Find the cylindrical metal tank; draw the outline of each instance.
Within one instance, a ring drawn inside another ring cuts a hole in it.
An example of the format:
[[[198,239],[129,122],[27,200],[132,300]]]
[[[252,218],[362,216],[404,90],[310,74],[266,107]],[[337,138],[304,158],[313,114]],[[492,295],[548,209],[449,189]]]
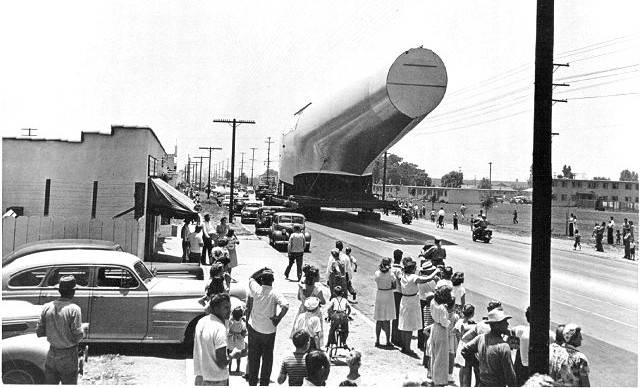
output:
[[[293,128],[283,134],[282,147],[280,154],[280,182],[293,186],[295,177],[301,174],[336,174],[350,176],[370,175],[373,161],[382,153],[402,138],[439,104],[443,97],[447,86],[447,76],[444,63],[433,51],[422,48],[415,48],[402,53],[389,67],[360,83],[322,101],[314,101],[297,115]]]

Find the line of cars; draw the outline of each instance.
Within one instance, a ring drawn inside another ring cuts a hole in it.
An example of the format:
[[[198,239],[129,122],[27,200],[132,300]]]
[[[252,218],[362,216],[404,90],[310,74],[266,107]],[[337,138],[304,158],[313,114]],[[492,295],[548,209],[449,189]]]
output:
[[[264,234],[268,235],[270,245],[278,249],[282,248],[287,249],[289,237],[293,232],[294,226],[298,225],[305,237],[305,251],[309,252],[311,240],[311,235],[306,229],[306,220],[305,216],[299,213],[290,212],[289,209],[283,206],[263,206],[251,211],[252,215],[246,219],[249,222],[254,219],[255,229],[255,233],[258,235]]]
[[[203,295],[204,285],[201,280],[182,277],[173,277],[173,272],[162,272],[159,276],[137,257],[124,251],[115,243],[92,240],[74,242],[39,242],[19,249],[2,259],[2,302],[22,305],[21,309],[3,307],[2,319],[3,327],[3,350],[2,373],[4,383],[41,383],[44,376],[44,358],[48,349],[47,339],[35,337],[34,315],[42,305],[59,297],[58,286],[60,278],[70,274],[76,278],[77,286],[74,301],[82,309],[82,321],[90,324],[84,343],[169,343],[184,344],[186,350],[191,347],[196,323],[204,314],[203,308],[197,301]],[[231,293],[232,307],[242,305],[246,297],[243,287],[232,286]],[[34,306],[31,315],[16,312],[29,311],[25,304]],[[11,333],[10,341],[4,340],[5,333]]]

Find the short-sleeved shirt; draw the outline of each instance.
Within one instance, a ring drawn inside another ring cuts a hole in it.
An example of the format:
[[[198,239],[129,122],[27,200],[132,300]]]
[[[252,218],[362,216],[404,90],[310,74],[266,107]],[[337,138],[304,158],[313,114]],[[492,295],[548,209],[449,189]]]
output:
[[[479,376],[483,386],[516,386],[516,377],[511,357],[511,351],[508,343],[503,340],[501,336],[488,333],[477,337],[462,348],[462,355],[465,356],[469,354],[477,353],[479,362]]]
[[[216,363],[216,350],[227,347],[227,325],[212,313],[201,318],[198,322],[195,329],[193,356],[194,368],[194,376],[202,376],[205,381],[223,381],[229,378],[228,368],[224,367],[220,368]]]
[[[253,298],[253,303],[248,323],[256,331],[263,334],[271,334],[276,332],[276,328],[273,324],[270,318],[276,316],[276,310],[277,306],[281,307],[288,307],[288,303],[282,294],[275,292],[271,286],[260,285],[253,279],[249,279],[249,296]]]
[[[193,232],[189,234],[188,240],[190,244],[190,249],[192,253],[200,253],[202,248],[203,241],[202,232]]]
[[[39,336],[46,336],[48,341],[53,348],[62,349],[70,348],[77,345],[83,337],[80,307],[72,302],[71,299],[61,298],[60,299],[46,303],[43,308],[39,321],[38,320],[36,331]]]
[[[294,352],[293,355],[288,356],[283,360],[280,373],[288,376],[289,382],[289,386],[302,386],[303,381],[307,376],[306,366],[305,359],[306,353],[302,353]]]
[[[203,234],[211,239],[213,239],[215,236],[215,229],[212,222],[211,221],[207,222],[208,221],[204,221],[203,224]]]
[[[588,377],[589,373],[589,368],[588,361],[585,355],[573,347],[565,344],[554,348],[549,361],[549,375],[561,386],[579,386],[580,377]]]

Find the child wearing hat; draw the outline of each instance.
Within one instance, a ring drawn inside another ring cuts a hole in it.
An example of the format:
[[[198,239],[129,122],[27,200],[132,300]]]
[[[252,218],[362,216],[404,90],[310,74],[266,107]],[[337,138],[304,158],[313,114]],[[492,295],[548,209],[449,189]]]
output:
[[[304,330],[309,334],[310,340],[309,350],[321,348],[323,341],[323,336],[322,323],[316,312],[320,305],[320,300],[316,297],[312,296],[305,299],[304,303],[305,313],[299,315],[295,320],[293,328],[294,329],[293,334],[299,330]]]

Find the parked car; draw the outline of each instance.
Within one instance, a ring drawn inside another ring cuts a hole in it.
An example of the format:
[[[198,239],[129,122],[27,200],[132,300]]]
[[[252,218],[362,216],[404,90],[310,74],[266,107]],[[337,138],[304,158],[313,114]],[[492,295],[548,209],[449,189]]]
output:
[[[25,256],[38,252],[46,251],[76,249],[98,250],[123,251],[122,247],[115,242],[103,240],[83,239],[51,239],[49,240],[42,240],[24,244],[3,258],[2,265],[4,267],[16,259]],[[178,263],[156,262],[145,262],[144,264],[153,272],[158,276],[169,277],[194,278],[200,280],[204,280],[204,274],[202,269],[198,263]]]
[[[233,210],[234,214],[241,214],[243,207],[244,209],[245,203],[245,199],[239,197],[235,197],[237,198],[234,198],[234,203]]]
[[[279,211],[286,211],[287,208],[283,206],[264,206],[259,208],[257,212],[255,224],[255,233],[258,234],[269,233],[271,226],[271,219],[274,214]]]
[[[311,236],[309,232],[305,228],[305,222],[306,220],[304,215],[298,213],[278,212],[273,215],[272,222],[269,234],[269,241],[271,246],[278,247],[284,246],[287,247],[289,237],[293,232],[294,225],[300,226],[301,230],[305,237],[306,242],[305,247],[305,251],[309,251]]]
[[[263,201],[246,201],[241,213],[241,223],[248,223],[253,222],[257,219],[257,215],[258,211],[263,205]]]
[[[23,301],[12,301],[2,300],[0,304],[2,311],[2,384],[44,384],[44,365],[49,347],[49,343],[45,337],[38,338],[35,333],[37,323],[42,310],[42,305],[36,305]]]
[[[59,297],[58,287],[59,279],[66,275],[74,275],[78,286],[73,300],[82,309],[82,321],[91,323],[85,342],[186,343],[188,347],[192,340],[196,322],[203,314],[203,307],[197,302],[203,293],[204,285],[202,281],[161,277],[154,276],[139,258],[128,253],[116,251],[83,249],[62,249],[38,252],[18,258],[3,267],[2,296],[4,300],[21,300],[41,305]],[[241,305],[246,296],[243,287],[231,286],[232,306]]]

